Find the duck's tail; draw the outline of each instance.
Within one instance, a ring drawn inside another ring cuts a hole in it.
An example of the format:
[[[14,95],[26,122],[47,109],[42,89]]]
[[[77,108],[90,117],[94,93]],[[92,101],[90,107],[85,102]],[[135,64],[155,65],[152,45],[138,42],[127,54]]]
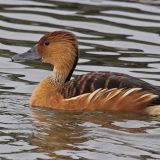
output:
[[[157,116],[155,115],[160,115],[160,103],[159,105],[151,106],[146,108],[145,111],[147,114]]]

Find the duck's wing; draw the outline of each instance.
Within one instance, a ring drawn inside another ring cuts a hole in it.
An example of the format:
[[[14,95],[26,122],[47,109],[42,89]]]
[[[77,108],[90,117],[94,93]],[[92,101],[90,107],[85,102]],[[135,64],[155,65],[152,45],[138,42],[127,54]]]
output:
[[[158,96],[143,90],[139,88],[126,89],[122,88],[121,89],[113,88],[111,89],[98,89],[91,93],[86,93],[79,96],[74,97],[66,99],[64,99],[65,106],[67,106],[68,110],[79,111],[104,111],[131,112],[140,112],[144,111],[146,107],[151,106],[153,100],[158,97]],[[76,107],[79,106],[79,108]]]
[[[87,93],[91,93],[100,88],[105,89],[109,89],[116,88],[120,89],[121,88],[129,89],[130,88],[142,88],[142,90],[150,92],[157,95],[160,95],[160,90],[159,88],[148,83],[144,81],[125,74],[116,73],[112,72],[92,72],[87,74],[78,76],[74,79],[67,82],[65,84],[62,90],[62,94],[65,98],[69,98],[73,97]]]

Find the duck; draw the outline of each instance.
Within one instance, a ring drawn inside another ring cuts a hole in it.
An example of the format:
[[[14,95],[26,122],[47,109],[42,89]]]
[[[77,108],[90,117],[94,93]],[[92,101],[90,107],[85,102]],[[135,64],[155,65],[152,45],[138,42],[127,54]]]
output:
[[[38,42],[30,49],[26,52],[21,54],[17,54],[12,57],[12,62],[40,59],[44,63],[48,63],[53,66],[53,70],[50,75],[41,80],[39,84],[34,89],[30,99],[30,106],[37,107],[41,107],[51,109],[64,111],[81,112],[113,112],[117,113],[124,112],[143,113],[152,115],[156,115],[160,114],[160,87],[150,84],[140,79],[133,77],[129,75],[120,73],[99,71],[97,72],[91,72],[83,75],[79,75],[72,79],[71,78],[77,64],[79,57],[79,53],[77,37],[73,33],[68,31],[61,30],[48,33],[42,36]]]

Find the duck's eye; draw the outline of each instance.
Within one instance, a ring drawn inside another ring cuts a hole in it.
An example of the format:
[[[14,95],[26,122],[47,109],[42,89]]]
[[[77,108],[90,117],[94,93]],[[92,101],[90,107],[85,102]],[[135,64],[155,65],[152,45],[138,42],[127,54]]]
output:
[[[47,46],[49,45],[49,41],[45,40],[47,41],[44,41],[44,45]]]

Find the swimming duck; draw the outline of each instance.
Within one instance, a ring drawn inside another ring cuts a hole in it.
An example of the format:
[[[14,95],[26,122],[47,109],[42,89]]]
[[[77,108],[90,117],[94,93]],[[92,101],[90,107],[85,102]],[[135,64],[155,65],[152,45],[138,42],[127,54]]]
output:
[[[45,34],[38,42],[35,46],[28,51],[22,54],[16,55],[12,57],[12,61],[19,61],[28,59],[30,60],[37,59],[41,59],[43,63],[48,63],[54,66],[52,73],[42,80],[34,90],[30,99],[30,105],[37,107],[44,107],[54,109],[69,111],[96,111],[127,112],[139,112],[151,114],[155,115],[160,113],[160,88],[150,84],[144,81],[130,76],[125,74],[110,72],[92,72],[84,75],[80,75],[75,78],[71,80],[72,74],[77,64],[79,55],[77,38],[73,33],[66,31],[56,31],[49,33]]]

